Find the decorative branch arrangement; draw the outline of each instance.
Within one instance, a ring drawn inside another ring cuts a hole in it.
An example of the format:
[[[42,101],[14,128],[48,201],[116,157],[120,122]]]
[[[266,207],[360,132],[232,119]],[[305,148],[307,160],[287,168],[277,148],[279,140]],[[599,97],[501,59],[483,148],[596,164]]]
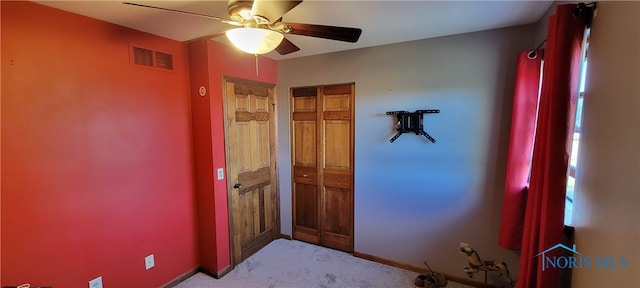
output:
[[[471,278],[477,273],[484,270],[484,283],[487,288],[487,272],[491,271],[495,271],[497,272],[508,281],[509,285],[513,285],[513,281],[510,276],[508,268],[506,263],[504,262],[493,260],[484,261],[480,259],[480,257],[478,253],[466,243],[460,243],[460,253],[469,257],[468,265],[463,266],[464,272]]]
[[[424,262],[427,267],[427,274],[422,274],[418,275],[414,281],[414,286],[418,288],[426,287],[427,288],[435,288],[446,287],[448,282],[445,276],[437,273],[433,272],[425,260]]]
[[[392,143],[401,135],[404,133],[413,132],[417,135],[421,135],[425,136],[428,140],[435,144],[436,140],[424,131],[423,120],[423,114],[428,113],[440,113],[440,109],[432,109],[430,110],[416,110],[415,112],[401,111],[394,111],[386,112],[386,115],[395,115],[397,119],[396,131],[397,129],[398,133],[389,141]]]

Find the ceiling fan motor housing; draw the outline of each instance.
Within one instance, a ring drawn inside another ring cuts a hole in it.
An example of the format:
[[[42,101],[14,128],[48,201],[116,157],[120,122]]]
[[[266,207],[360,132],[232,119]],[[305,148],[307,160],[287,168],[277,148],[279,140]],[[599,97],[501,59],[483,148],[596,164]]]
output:
[[[269,22],[269,20],[262,16],[258,15],[254,15],[252,10],[254,1],[250,0],[229,0],[228,3],[228,12],[231,19],[240,23],[244,24],[254,22],[257,24],[264,24]]]

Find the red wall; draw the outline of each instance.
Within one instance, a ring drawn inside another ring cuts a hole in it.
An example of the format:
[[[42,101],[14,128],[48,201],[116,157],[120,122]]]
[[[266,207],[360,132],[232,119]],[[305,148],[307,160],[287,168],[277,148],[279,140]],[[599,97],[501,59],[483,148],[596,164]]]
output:
[[[2,148],[1,171],[2,286],[28,282],[34,285],[52,285],[56,287],[86,287],[90,279],[102,275],[104,287],[157,287],[198,266],[190,112],[189,105],[189,84],[186,47],[181,43],[28,2],[1,1],[1,70],[2,74],[1,115]],[[173,54],[175,70],[170,72],[134,67],[129,64],[129,43]],[[156,267],[146,271],[144,265],[144,256],[155,254]]]
[[[230,267],[230,246],[227,189],[226,179],[222,180],[217,180],[215,171],[219,168],[226,168],[225,155],[222,83],[223,76],[228,76],[275,84],[277,80],[277,70],[276,61],[263,57],[259,57],[259,70],[256,76],[255,57],[214,41],[201,41],[189,44],[191,89],[191,98],[193,119],[196,177],[196,189],[198,208],[198,219],[200,263],[204,268],[219,275]],[[203,97],[198,94],[198,89],[201,85],[207,89],[207,94]]]
[[[2,241],[2,231],[1,227],[2,219],[2,208],[1,210],[2,204],[1,200],[2,198],[2,177],[0,177],[0,285],[2,285],[2,263],[1,258],[2,260],[2,255],[1,251],[2,251],[1,245]],[[1,96],[0,99],[0,147],[2,147],[2,136],[1,138],[2,132],[1,126],[2,113]],[[0,164],[2,161],[2,149],[0,149]],[[2,82],[0,79],[0,91],[4,91],[2,89]],[[0,175],[2,175],[2,165],[0,165]],[[0,28],[0,39],[2,39],[2,34]],[[2,8],[1,10],[2,5],[0,5],[0,15]],[[2,73],[0,71],[0,77]],[[0,21],[1,19],[1,14],[0,16]],[[0,93],[0,97],[1,95],[3,93]],[[0,55],[0,59],[2,58]]]

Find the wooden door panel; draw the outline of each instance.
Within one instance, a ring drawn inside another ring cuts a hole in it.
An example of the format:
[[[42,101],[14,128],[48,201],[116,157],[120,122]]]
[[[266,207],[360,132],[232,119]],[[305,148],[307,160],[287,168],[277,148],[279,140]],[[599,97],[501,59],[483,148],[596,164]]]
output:
[[[239,230],[233,232],[239,234],[240,242],[242,245],[255,238],[254,224],[255,220],[252,212],[250,217],[245,217],[244,221],[238,222]],[[253,212],[254,202],[254,195],[253,191],[249,190],[245,190],[245,193],[240,193],[238,199],[237,207],[242,211],[249,211]]]
[[[277,213],[269,213],[269,211],[275,211],[276,208],[275,203],[277,200],[275,196],[275,190],[273,185],[267,185],[262,187],[262,191],[259,192],[260,200],[259,204],[261,205],[260,210],[265,213],[263,217],[261,217],[261,232],[278,229],[274,226],[277,222],[275,217]]]
[[[353,90],[353,84],[335,84],[337,85],[332,85],[322,86],[323,91],[322,92],[323,95],[348,95],[352,94]]]
[[[266,245],[272,241],[274,237],[271,233],[263,233],[258,235],[251,241],[246,242],[242,244],[238,250],[239,255],[237,257],[240,261],[245,259],[252,255]],[[267,231],[270,232],[272,231]]]
[[[346,170],[350,169],[351,158],[350,155],[351,148],[350,141],[351,124],[347,121],[338,121],[331,120],[325,121],[324,154],[324,159],[323,163],[325,168],[341,168]]]
[[[318,205],[319,195],[317,173],[318,166],[317,149],[319,147],[317,143],[317,104],[317,92],[315,88],[311,89],[303,88],[305,89],[294,89],[293,95],[294,97],[291,102],[292,120],[292,142],[294,147],[292,152],[293,176],[292,190],[293,204],[293,237],[297,239],[314,243],[318,243],[319,238]]]
[[[235,140],[237,152],[237,160],[236,164],[238,165],[237,169],[237,173],[247,172],[252,170],[251,155],[251,139],[250,141],[252,135],[251,131],[250,122],[236,122],[236,131],[237,139]]]
[[[352,190],[349,188],[341,188],[327,186],[323,189],[324,199],[324,207],[322,223],[323,227],[322,234],[323,244],[329,247],[346,251],[353,251],[353,205]]]
[[[342,250],[351,251],[353,250],[352,224],[353,224],[351,204],[350,198],[351,192],[349,189],[335,188],[326,188],[324,192],[325,196],[325,205],[323,229],[323,240],[326,246]]]
[[[236,98],[234,100],[235,104],[235,111],[234,111],[236,114],[249,111],[250,104],[248,94],[237,93],[237,87],[233,86],[235,87],[230,88],[233,89],[233,92]]]
[[[327,231],[323,232],[323,240],[322,244],[327,247],[340,250],[349,252],[353,252],[353,237],[349,235],[338,234]]]
[[[294,165],[300,165],[315,166],[317,162],[316,147],[316,121],[294,121],[293,133],[294,151],[293,159]]]
[[[275,177],[275,144],[274,119],[270,111],[270,104],[273,98],[273,85],[251,82],[244,80],[225,80],[226,93],[225,110],[226,115],[227,159],[227,164],[230,205],[233,265],[237,264],[254,253],[274,239],[279,232],[278,219],[278,199]]]
[[[312,167],[296,165],[293,169],[293,182],[298,183],[312,185],[317,185],[318,180],[317,177],[317,169],[316,167]]]
[[[249,80],[235,79],[228,82],[234,82],[234,93],[241,96],[246,95],[252,95],[262,97],[269,97],[267,96],[273,92],[269,91],[272,89],[271,84],[253,82]]]
[[[294,183],[293,193],[294,197],[294,212],[293,237],[297,239],[314,243],[318,243],[319,239],[318,222],[318,196],[317,185],[313,185]]]
[[[292,119],[295,121],[311,121],[315,122],[317,118],[317,116],[315,112],[294,112],[292,116]]]
[[[316,229],[318,228],[318,223],[317,198],[317,192],[316,185],[297,184],[295,185],[296,199],[295,205],[296,209],[296,226],[307,227],[307,228]]]
[[[351,189],[353,185],[352,182],[352,175],[350,171],[346,171],[343,169],[325,169],[323,176],[323,182],[325,187],[331,187],[338,188]]]
[[[316,110],[316,95],[314,94],[313,96],[301,97],[295,97],[293,100],[293,107],[295,112],[315,112]]]
[[[242,173],[238,174],[238,183],[241,183],[242,187],[238,188],[240,194],[251,192],[255,189],[261,186],[266,186],[271,184],[271,180],[270,167],[263,167],[256,170]]]
[[[322,238],[326,246],[342,250],[353,251],[353,163],[353,123],[352,119],[353,107],[352,85],[335,85],[322,88],[322,107],[323,133],[322,137],[324,140],[322,166],[322,208]]]
[[[351,232],[350,229],[351,220],[350,205],[351,204],[350,197],[350,189],[327,187],[325,189],[325,197],[324,214],[326,215],[324,218],[324,228],[326,232],[331,232],[337,234],[349,236]]]
[[[239,195],[239,207],[244,213],[242,221],[238,221],[241,230],[233,232],[239,234],[240,242],[240,247],[246,247],[241,250],[249,249],[247,247],[259,249],[264,241],[268,242],[273,239],[274,226],[275,220],[275,213],[269,213],[275,208],[273,204],[275,199],[272,194],[271,184],[266,186],[259,186],[252,189],[245,189]],[[250,255],[257,250],[247,254],[247,251],[241,251],[242,255]],[[243,256],[242,259],[247,258]]]
[[[324,99],[324,111],[350,111],[350,91],[343,91],[347,93],[333,94],[327,94],[326,88],[324,91],[323,89]]]
[[[255,95],[253,99],[254,101],[254,112],[257,113],[269,113],[269,101],[268,96],[269,95],[266,94],[262,95]]]
[[[271,162],[270,149],[270,145],[268,142],[260,141],[260,139],[269,139],[270,127],[269,122],[265,121],[256,121],[255,128],[256,142],[251,144],[255,145],[254,155],[251,156],[254,158],[255,164],[255,168],[269,167]]]

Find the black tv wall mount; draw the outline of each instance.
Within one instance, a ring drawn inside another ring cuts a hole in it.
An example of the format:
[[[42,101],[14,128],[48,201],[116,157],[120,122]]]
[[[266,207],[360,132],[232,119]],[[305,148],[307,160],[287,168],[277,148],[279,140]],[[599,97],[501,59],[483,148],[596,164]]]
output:
[[[425,136],[428,140],[435,144],[436,140],[424,131],[423,120],[423,115],[426,113],[440,113],[440,109],[431,109],[429,110],[416,110],[415,112],[401,111],[394,111],[386,112],[386,115],[395,115],[397,119],[396,131],[397,129],[398,133],[389,141],[392,143],[399,137],[404,133],[414,132],[417,135],[421,135]]]

